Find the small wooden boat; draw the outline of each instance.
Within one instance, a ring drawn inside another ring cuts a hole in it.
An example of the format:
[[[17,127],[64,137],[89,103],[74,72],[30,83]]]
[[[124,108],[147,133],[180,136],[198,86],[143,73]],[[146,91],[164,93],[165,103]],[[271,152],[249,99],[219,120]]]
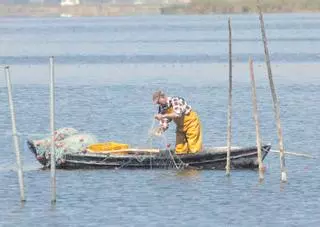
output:
[[[64,155],[62,159],[59,159],[56,163],[56,168],[67,169],[89,169],[128,168],[143,168],[147,169],[156,168],[162,168],[167,169],[171,168],[212,169],[225,169],[227,153],[227,147],[216,147],[194,154],[175,155],[174,150],[142,149],[126,149],[93,153],[86,151]],[[251,147],[232,147],[231,152],[231,169],[242,169],[244,168],[253,169],[258,167],[257,154],[257,149],[256,145]],[[272,145],[262,145],[262,158],[264,159],[270,150]],[[37,156],[36,147],[32,141],[28,141],[28,148]],[[50,162],[49,160],[37,159],[42,165],[48,167]]]

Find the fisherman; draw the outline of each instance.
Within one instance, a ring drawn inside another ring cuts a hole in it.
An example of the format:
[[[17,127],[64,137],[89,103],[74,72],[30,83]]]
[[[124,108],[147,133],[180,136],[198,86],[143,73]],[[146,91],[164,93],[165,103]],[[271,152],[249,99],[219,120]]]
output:
[[[178,154],[196,153],[202,151],[202,134],[201,123],[199,118],[196,112],[187,103],[183,98],[175,96],[173,97],[168,97],[163,91],[159,90],[153,93],[153,103],[159,105],[158,114],[155,115],[155,119],[159,120],[160,125],[158,131],[160,134],[167,130],[169,126],[169,122],[174,121],[176,125],[176,145],[175,150],[177,155]]]

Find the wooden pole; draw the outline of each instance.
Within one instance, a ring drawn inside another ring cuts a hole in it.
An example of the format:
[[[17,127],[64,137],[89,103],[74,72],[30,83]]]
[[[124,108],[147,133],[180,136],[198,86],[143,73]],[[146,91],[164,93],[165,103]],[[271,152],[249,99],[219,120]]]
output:
[[[230,165],[231,141],[231,131],[232,123],[231,125],[232,107],[232,37],[231,24],[231,20],[232,19],[228,18],[228,22],[229,38],[229,87],[228,106],[228,111],[227,130],[227,152],[226,171],[226,175],[229,176],[230,176]]]
[[[50,120],[51,140],[51,158],[50,156],[51,162],[50,166],[51,168],[51,192],[52,190],[51,198],[51,202],[54,203],[56,202],[56,171],[55,166],[56,168],[55,157],[55,133],[54,135],[55,127],[55,121],[54,117],[55,113],[55,100],[54,81],[54,57],[50,57]]]
[[[259,172],[259,180],[262,181],[264,180],[263,164],[262,160],[261,143],[260,128],[259,123],[258,110],[257,105],[256,90],[256,86],[255,82],[253,66],[253,62],[251,58],[249,58],[250,78],[251,78],[252,92],[253,111],[254,121],[255,119],[256,136],[256,140],[258,156]]]
[[[23,174],[22,163],[20,153],[19,141],[18,138],[16,126],[16,119],[15,112],[12,95],[11,77],[10,74],[9,66],[5,66],[5,74],[8,92],[8,98],[10,111],[11,117],[12,129],[12,133],[14,145],[15,152],[16,156],[17,168],[18,177],[19,181],[20,197],[21,202],[25,202],[24,185],[24,179]]]
[[[259,17],[261,29],[262,38],[264,46],[265,58],[265,60],[267,67],[269,82],[272,95],[273,103],[273,107],[275,114],[277,130],[277,134],[279,142],[280,156],[281,179],[282,183],[287,181],[287,173],[285,163],[285,153],[283,141],[282,131],[280,117],[280,113],[279,102],[276,94],[275,87],[273,80],[271,67],[269,53],[267,44],[267,40],[265,31],[264,22],[263,16],[259,0],[257,0],[257,6],[259,13]]]

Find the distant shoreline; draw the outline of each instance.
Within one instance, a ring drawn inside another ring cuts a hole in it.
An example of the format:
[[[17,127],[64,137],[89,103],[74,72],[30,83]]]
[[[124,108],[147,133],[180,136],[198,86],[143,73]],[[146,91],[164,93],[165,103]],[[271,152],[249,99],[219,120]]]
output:
[[[0,17],[4,17],[8,16],[13,17],[55,17],[59,16],[64,17],[72,17],[70,16],[81,17],[110,16],[150,15],[186,15],[190,14],[195,15],[216,14],[223,14],[256,13],[256,0],[194,0],[188,4],[167,5],[159,4],[122,5],[99,4],[93,5],[59,6],[60,5],[43,5],[37,4],[15,5],[8,5],[0,4]],[[268,3],[262,4],[262,8],[265,13],[305,13],[320,12],[320,1],[296,0],[264,0]]]

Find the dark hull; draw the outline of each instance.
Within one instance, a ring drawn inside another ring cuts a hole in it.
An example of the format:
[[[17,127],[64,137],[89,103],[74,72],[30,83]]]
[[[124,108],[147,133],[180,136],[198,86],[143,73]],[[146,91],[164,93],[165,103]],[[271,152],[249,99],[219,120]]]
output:
[[[161,151],[160,153],[151,155],[149,154],[138,154],[116,155],[104,154],[82,153],[66,155],[63,161],[57,165],[57,168],[68,169],[98,169],[131,168],[143,168],[147,169],[158,168],[168,169],[172,168],[199,169],[225,169],[226,161],[226,151],[207,151],[196,154],[176,155],[169,151]],[[231,154],[231,169],[253,169],[258,167],[257,156],[257,147],[247,147],[245,148],[233,148]],[[265,158],[271,148],[270,144],[262,146],[262,157]]]

